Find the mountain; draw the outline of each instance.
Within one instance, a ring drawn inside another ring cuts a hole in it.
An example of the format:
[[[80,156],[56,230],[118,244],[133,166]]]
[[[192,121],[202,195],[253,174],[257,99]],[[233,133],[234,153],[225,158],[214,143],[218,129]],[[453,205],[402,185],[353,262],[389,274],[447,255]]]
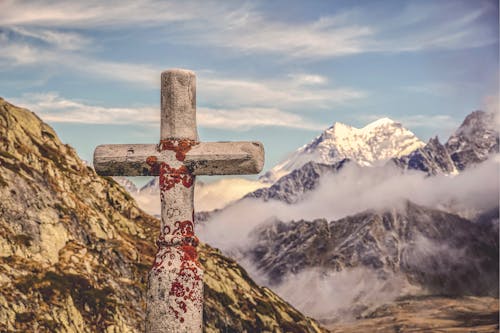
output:
[[[497,124],[494,114],[481,111],[475,111],[467,116],[461,125],[449,139],[446,144],[447,149],[458,170],[463,170],[471,165],[485,161],[491,154],[499,152],[499,136]]]
[[[288,222],[277,222],[266,224],[254,231],[254,238],[257,244],[247,253],[259,269],[268,275],[272,283],[278,283],[288,272],[296,273],[306,268],[319,266],[337,271],[359,266],[390,271],[404,272],[411,280],[437,292],[448,293],[456,292],[480,295],[496,295],[498,291],[498,240],[492,225],[476,224],[455,215],[417,205],[408,201],[404,207],[380,211],[368,211],[329,222],[324,220]],[[462,260],[457,262],[457,258],[447,258],[448,253],[441,253],[441,265],[453,266],[453,271],[439,271],[431,269],[434,258],[416,257],[420,254],[430,254],[444,245],[449,252],[455,251],[460,254]]]
[[[498,153],[499,145],[499,133],[495,127],[492,115],[481,111],[475,111],[466,117],[463,123],[443,146],[437,137],[431,138],[427,144],[418,147],[408,154],[391,158],[384,164],[381,159],[377,165],[367,163],[356,160],[345,159],[332,163],[321,163],[313,161],[309,161],[273,182],[271,186],[259,189],[247,194],[245,198],[260,198],[265,201],[272,200],[277,200],[291,204],[301,201],[306,193],[314,190],[320,183],[320,179],[325,175],[339,172],[348,163],[357,162],[363,167],[377,167],[382,168],[395,166],[404,172],[410,170],[421,171],[429,175],[443,174],[448,175],[456,175],[465,168],[484,161],[492,154]],[[341,133],[352,135],[352,127],[336,124],[313,141],[313,143],[300,148],[294,155],[300,156],[300,159],[315,158],[315,154],[307,154],[306,151],[313,151],[314,142],[318,142],[318,146],[324,145],[320,150],[325,150],[328,135],[332,135],[340,128],[349,128]],[[400,125],[389,120],[385,119],[366,126],[363,130],[380,128],[386,134],[384,124],[392,124],[396,127]],[[281,173],[281,164],[274,168],[264,177],[268,180]]]
[[[468,295],[497,297],[499,272],[498,223],[498,208],[489,221],[479,224],[445,212],[417,205],[408,201],[401,207],[375,211],[371,210],[329,222],[323,220],[287,222],[275,221],[258,226],[252,233],[253,245],[244,254],[258,272],[267,276],[269,285],[276,289],[281,295],[310,315],[327,322],[335,320],[347,313],[359,315],[385,294],[400,296],[408,290],[421,294],[462,296]],[[322,291],[315,293],[313,287],[306,296],[302,291],[300,281],[325,287],[340,283],[348,290],[343,292],[344,302],[334,311],[328,312],[324,303],[320,313],[312,313],[314,297],[334,297]],[[352,293],[349,299],[345,293]],[[334,282],[321,282],[329,279]],[[373,298],[373,293],[379,296]]]
[[[62,143],[53,129],[43,122],[33,112],[11,105],[0,97],[0,332],[143,332],[146,277],[156,249],[154,243],[159,227],[159,221],[140,210],[129,194],[110,177],[100,177],[89,167],[85,166],[71,147]],[[296,310],[267,288],[259,287],[238,264],[207,245],[201,245],[199,250],[200,260],[205,270],[205,332],[262,332],[266,331],[301,332],[321,332],[322,328]]]
[[[262,177],[262,181],[273,182],[310,161],[322,164],[334,164],[345,159],[349,159],[363,166],[371,166],[394,157],[406,155],[425,145],[412,132],[406,129],[400,124],[388,118],[382,118],[360,129],[340,123],[336,123],[321,134],[310,143],[303,146],[293,153],[285,160],[273,168]]]

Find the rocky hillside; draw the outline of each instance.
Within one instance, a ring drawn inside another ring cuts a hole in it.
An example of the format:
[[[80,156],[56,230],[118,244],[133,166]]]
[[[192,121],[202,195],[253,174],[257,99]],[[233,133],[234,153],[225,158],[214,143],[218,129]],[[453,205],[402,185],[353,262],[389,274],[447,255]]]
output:
[[[82,163],[73,149],[61,143],[54,131],[30,111],[16,107],[0,98],[0,332],[143,332],[145,279],[155,251],[154,242],[158,221],[140,210],[127,192],[112,179],[97,176],[93,170]],[[317,324],[301,314],[269,290],[256,285],[239,265],[208,246],[201,246],[199,259],[205,268],[205,332],[322,332]]]

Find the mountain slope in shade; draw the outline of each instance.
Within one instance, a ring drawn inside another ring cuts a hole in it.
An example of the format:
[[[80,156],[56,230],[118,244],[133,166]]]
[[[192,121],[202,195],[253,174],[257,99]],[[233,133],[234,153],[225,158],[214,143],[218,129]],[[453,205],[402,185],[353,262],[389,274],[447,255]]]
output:
[[[499,153],[499,135],[497,125],[494,114],[481,111],[475,111],[467,116],[461,125],[449,139],[445,145],[450,154],[451,158],[459,170],[463,170],[469,166],[475,164],[485,161],[493,153]]]
[[[154,243],[159,227],[159,221],[142,212],[124,189],[109,177],[98,177],[91,168],[84,165],[72,148],[61,143],[54,131],[30,111],[13,106],[0,98],[0,332],[143,332],[146,278],[156,249]],[[284,332],[322,332],[321,328],[312,320],[304,316],[269,290],[256,285],[239,265],[208,246],[200,245],[200,261],[205,269],[205,332],[259,332],[280,330]]]
[[[408,202],[402,207],[378,211],[368,211],[330,222],[324,220],[288,222],[277,221],[258,226],[253,233],[253,246],[244,254],[256,271],[268,278],[269,283],[282,296],[303,311],[326,324],[336,322],[350,316],[355,318],[367,313],[382,300],[388,301],[392,298],[408,293],[412,295],[422,294],[464,296],[471,295],[496,297],[498,293],[499,264],[498,231],[498,211],[481,223],[474,223],[454,215]],[[342,296],[342,302],[331,301]],[[342,284],[342,289],[333,288],[337,284]]]
[[[263,181],[273,182],[310,161],[323,164],[333,164],[345,159],[349,159],[363,166],[370,166],[394,157],[406,155],[425,145],[412,132],[406,129],[399,123],[387,118],[382,118],[360,129],[340,123],[336,123],[325,131],[311,142],[298,149],[288,158],[273,168],[262,177]]]

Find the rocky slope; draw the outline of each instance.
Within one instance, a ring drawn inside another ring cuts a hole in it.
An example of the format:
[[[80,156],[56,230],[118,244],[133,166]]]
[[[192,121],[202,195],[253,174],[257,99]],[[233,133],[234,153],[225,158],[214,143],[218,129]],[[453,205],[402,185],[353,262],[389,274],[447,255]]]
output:
[[[54,131],[30,111],[13,106],[0,98],[0,332],[143,332],[145,279],[155,251],[154,241],[158,227],[158,221],[140,210],[127,192],[112,179],[97,176],[93,170],[82,163],[73,149],[61,143]],[[200,246],[200,260],[205,268],[205,332],[318,332],[322,330],[315,322],[305,317],[269,290],[256,285],[239,265],[208,246]]]
[[[387,118],[382,118],[360,129],[340,123],[336,123],[325,131],[311,142],[298,149],[288,158],[273,168],[261,178],[266,181],[272,182],[311,161],[322,164],[334,164],[345,159],[349,159],[363,166],[370,166],[394,157],[404,156],[425,145],[412,132],[406,129],[399,123]]]

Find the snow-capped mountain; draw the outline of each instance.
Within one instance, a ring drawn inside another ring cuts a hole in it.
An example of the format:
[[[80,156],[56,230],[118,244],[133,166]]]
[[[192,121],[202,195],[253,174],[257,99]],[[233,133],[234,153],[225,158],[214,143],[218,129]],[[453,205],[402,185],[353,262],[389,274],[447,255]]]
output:
[[[285,160],[273,168],[262,177],[263,181],[272,182],[311,161],[323,164],[333,164],[345,159],[349,159],[363,166],[371,166],[379,162],[406,155],[418,148],[426,145],[410,131],[406,129],[399,123],[387,118],[382,118],[360,129],[337,122],[308,144],[300,148]]]
[[[499,152],[499,135],[497,125],[494,118],[494,114],[481,111],[475,111],[467,116],[461,125],[449,139],[446,146],[457,168],[461,171],[472,164],[476,164],[485,161],[493,153]]]

